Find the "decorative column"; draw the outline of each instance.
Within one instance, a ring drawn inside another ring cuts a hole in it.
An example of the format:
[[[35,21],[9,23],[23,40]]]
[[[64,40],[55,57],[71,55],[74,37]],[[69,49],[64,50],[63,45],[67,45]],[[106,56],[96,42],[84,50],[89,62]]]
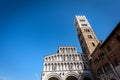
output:
[[[66,63],[66,70],[68,70],[68,63]]]
[[[60,61],[62,61],[62,56],[60,54],[59,58],[60,56]]]
[[[73,70],[75,70],[75,63],[73,63]]]
[[[59,56],[57,54],[56,58],[57,56],[57,61],[59,61]]]
[[[63,70],[65,70],[65,65],[63,63]]]
[[[46,64],[44,64],[44,71],[46,71]]]
[[[48,64],[46,64],[46,71],[48,71]]]
[[[48,64],[48,71],[50,71],[50,64]]]
[[[52,71],[52,64],[50,64],[50,71]]]
[[[60,70],[62,70],[62,64],[60,64]]]
[[[82,70],[82,66],[79,62],[79,69]]]

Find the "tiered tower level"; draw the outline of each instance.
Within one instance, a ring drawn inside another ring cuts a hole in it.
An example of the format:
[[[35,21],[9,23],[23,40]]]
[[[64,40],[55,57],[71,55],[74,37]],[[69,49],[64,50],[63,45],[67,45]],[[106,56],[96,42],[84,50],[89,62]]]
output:
[[[44,57],[44,67],[42,75],[42,80],[83,80],[84,78],[88,78],[92,80],[91,73],[90,74],[88,63],[86,59],[84,54],[81,54],[77,52],[76,47],[72,46],[63,46],[59,47],[59,49],[56,54],[49,55]]]
[[[79,41],[83,52],[85,54],[89,57],[92,53],[98,44],[98,40],[95,34],[88,21],[85,16],[76,16],[74,22],[75,27],[77,31]]]

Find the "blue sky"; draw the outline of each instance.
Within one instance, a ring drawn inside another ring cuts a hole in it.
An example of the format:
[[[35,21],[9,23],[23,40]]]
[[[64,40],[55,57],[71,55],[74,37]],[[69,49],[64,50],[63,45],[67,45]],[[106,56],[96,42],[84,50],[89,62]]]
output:
[[[77,47],[78,52],[82,52],[80,48],[79,42],[77,36],[76,30],[75,30],[73,22],[74,22],[75,15],[85,15],[90,23],[99,40],[105,40],[118,23],[120,20],[120,7],[119,9],[120,0],[89,0],[37,0],[1,0],[0,3],[0,80],[40,80],[43,67],[43,59],[45,55],[47,55],[52,54],[57,52],[58,46],[62,46],[66,45],[70,46],[73,45]]]

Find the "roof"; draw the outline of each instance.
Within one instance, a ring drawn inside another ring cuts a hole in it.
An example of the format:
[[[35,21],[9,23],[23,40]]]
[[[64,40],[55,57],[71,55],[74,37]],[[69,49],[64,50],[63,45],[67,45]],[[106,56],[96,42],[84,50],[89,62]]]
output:
[[[111,39],[112,35],[114,35],[116,31],[120,28],[120,21],[117,26],[115,28],[110,34],[107,38],[103,43],[100,48],[104,47],[105,44]]]

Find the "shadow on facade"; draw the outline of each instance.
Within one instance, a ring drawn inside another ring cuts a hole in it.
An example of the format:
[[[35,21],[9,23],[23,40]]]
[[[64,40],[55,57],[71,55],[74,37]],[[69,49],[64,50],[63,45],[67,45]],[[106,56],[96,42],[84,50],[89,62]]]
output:
[[[79,77],[78,80],[94,80],[92,75],[90,71],[88,70],[83,70],[85,71],[81,72]]]

